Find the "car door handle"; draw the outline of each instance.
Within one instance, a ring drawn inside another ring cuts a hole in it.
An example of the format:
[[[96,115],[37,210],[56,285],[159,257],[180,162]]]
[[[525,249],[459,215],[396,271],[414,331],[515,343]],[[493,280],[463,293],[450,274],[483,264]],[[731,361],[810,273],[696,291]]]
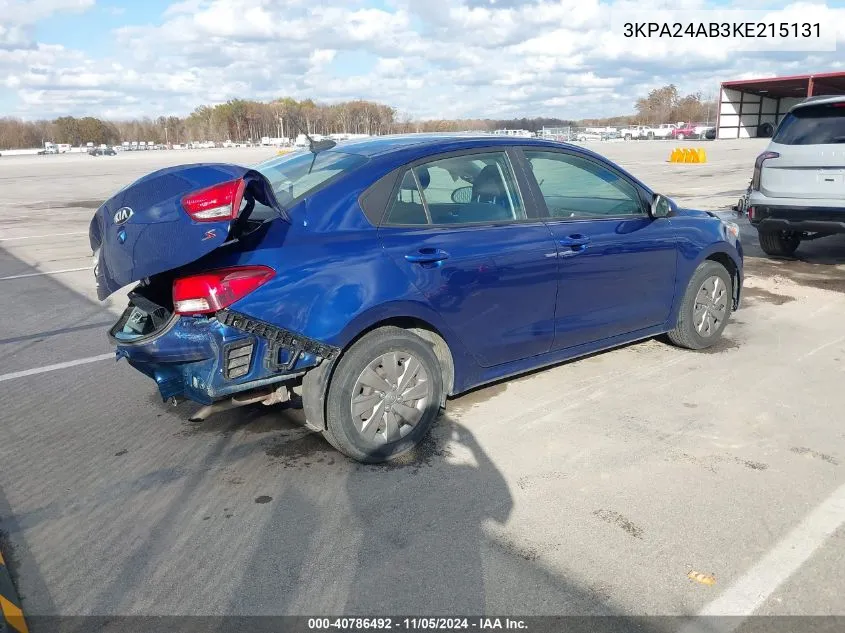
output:
[[[407,261],[413,263],[434,263],[442,261],[448,258],[450,256],[447,252],[440,249],[432,248],[422,248],[415,252],[407,254],[404,256]]]

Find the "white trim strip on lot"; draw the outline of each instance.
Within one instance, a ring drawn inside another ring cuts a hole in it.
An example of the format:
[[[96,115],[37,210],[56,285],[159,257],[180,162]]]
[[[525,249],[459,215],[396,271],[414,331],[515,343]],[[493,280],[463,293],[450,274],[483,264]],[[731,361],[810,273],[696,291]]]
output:
[[[0,375],[0,382],[11,380],[77,366],[115,358],[114,352],[110,353],[84,358],[46,366]]]
[[[15,241],[22,240],[35,239],[39,239],[55,237],[72,236],[82,235],[86,235],[89,233],[86,231],[82,231],[78,232],[68,232],[64,233],[48,234],[28,236],[12,237],[0,238],[0,242]]]
[[[728,587],[722,594],[704,607],[699,613],[698,617],[719,616],[744,616],[723,621],[715,628],[721,633],[728,633],[741,625],[744,618],[751,615],[765,603],[767,599],[809,559],[839,527],[845,524],[845,485],[842,485],[808,515],[783,539],[749,570]],[[703,630],[694,623],[688,628],[692,631]]]
[[[4,281],[38,276],[49,275],[90,270],[93,268],[89,266],[85,267],[40,272],[34,273],[30,273],[0,277],[0,281]]]

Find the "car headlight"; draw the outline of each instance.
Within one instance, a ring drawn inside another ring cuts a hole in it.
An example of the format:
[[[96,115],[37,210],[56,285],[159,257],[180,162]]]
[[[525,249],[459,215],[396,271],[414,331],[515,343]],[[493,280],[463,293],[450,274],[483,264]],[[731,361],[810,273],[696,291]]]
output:
[[[735,240],[739,239],[740,230],[739,225],[733,222],[722,220],[726,236],[730,239]]]

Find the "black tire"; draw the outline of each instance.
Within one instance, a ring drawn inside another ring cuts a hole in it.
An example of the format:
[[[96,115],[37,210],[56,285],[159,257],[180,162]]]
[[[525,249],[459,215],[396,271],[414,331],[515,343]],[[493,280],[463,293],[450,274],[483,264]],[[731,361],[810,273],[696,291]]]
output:
[[[625,140],[628,141],[632,140],[632,135],[630,134],[626,134],[624,137]]]
[[[767,255],[775,257],[790,257],[794,254],[801,242],[801,234],[788,231],[766,231],[758,230],[758,237],[761,248]]]
[[[757,129],[757,138],[771,138],[774,133],[774,127],[771,123],[767,122],[759,125]]]
[[[425,436],[438,416],[443,398],[442,374],[440,364],[431,345],[419,337],[401,328],[390,326],[373,330],[354,343],[339,359],[328,386],[326,406],[326,428],[324,435],[330,444],[352,459],[366,463],[377,463],[396,458],[412,450]],[[366,439],[357,428],[352,416],[351,406],[354,388],[359,377],[367,366],[383,355],[392,352],[411,354],[420,363],[425,372],[429,389],[425,407],[420,418],[407,433],[396,441],[382,443]]]
[[[731,275],[721,264],[708,260],[700,265],[692,277],[685,292],[681,305],[676,326],[668,335],[671,342],[678,346],[694,350],[704,349],[712,346],[718,341],[729,319],[733,305],[733,292]],[[724,292],[726,307],[724,316],[713,331],[708,336],[702,336],[697,329],[693,318],[697,296],[704,282],[715,276],[719,278],[724,284]]]

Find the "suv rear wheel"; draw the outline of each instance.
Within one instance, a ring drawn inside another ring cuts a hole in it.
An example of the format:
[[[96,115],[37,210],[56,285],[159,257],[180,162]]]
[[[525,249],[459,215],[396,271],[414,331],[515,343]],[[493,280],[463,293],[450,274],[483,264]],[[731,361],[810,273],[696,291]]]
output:
[[[334,447],[355,460],[368,463],[378,463],[397,457],[413,449],[425,436],[438,416],[443,390],[440,364],[430,344],[404,329],[390,326],[377,329],[365,335],[350,347],[339,360],[329,385],[327,396],[325,437]]]
[[[759,230],[758,235],[761,248],[768,255],[778,257],[788,257],[794,254],[801,241],[801,237],[800,233],[788,231],[765,231]]]

